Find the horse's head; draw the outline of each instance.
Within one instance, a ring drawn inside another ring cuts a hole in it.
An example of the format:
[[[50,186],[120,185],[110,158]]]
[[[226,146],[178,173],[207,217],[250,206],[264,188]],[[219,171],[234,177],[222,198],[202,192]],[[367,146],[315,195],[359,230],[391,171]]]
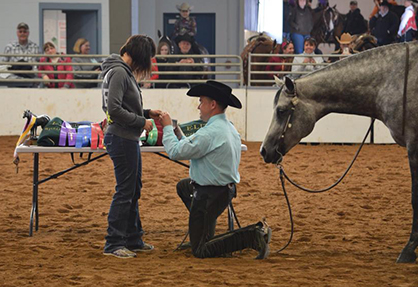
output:
[[[331,7],[327,5],[323,7],[316,13],[321,15],[314,17],[314,27],[311,33],[318,42],[319,43],[335,43],[335,36],[341,36],[342,32],[344,19],[342,14],[340,14],[335,5]]]
[[[315,114],[311,105],[305,100],[299,97],[296,86],[294,81],[286,77],[284,82],[275,77],[279,89],[274,99],[274,111],[272,120],[269,129],[261,147],[260,152],[265,162],[270,163],[277,163],[281,161],[283,156],[304,137],[308,135],[313,130],[315,122]]]

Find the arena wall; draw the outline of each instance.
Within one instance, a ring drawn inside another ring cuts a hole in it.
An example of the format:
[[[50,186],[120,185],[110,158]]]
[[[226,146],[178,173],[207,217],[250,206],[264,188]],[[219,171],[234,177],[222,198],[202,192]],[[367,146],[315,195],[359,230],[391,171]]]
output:
[[[75,90],[55,89],[0,89],[0,98],[2,99],[3,111],[0,116],[0,135],[19,135],[25,123],[22,114],[25,109],[29,109],[36,114],[46,114],[52,117],[58,116],[68,121],[76,121],[87,120],[95,122],[103,120],[104,114],[101,108],[101,89],[79,89]],[[239,98],[243,105],[241,110],[230,108],[228,112],[228,117],[234,124],[244,140],[251,141],[262,141],[269,127],[273,112],[273,101],[276,91],[272,88],[264,89],[234,89],[233,93]],[[349,115],[331,114],[320,120],[316,125],[314,131],[307,137],[302,142],[354,143],[361,142],[370,123],[370,118]],[[199,113],[197,109],[198,99],[185,96],[186,89],[157,89],[143,91],[144,107],[169,111],[172,117],[182,123],[193,120],[198,119]],[[375,124],[375,143],[393,143],[387,128],[380,122]]]

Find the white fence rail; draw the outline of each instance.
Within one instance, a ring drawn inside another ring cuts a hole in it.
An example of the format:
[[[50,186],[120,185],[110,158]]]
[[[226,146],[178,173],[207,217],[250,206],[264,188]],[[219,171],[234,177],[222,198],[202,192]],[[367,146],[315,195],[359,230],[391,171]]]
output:
[[[165,58],[169,59],[176,58],[193,58],[198,63],[176,63],[172,62],[166,63],[155,63],[154,65],[158,67],[169,67],[168,71],[155,71],[152,75],[164,75],[167,79],[144,80],[142,83],[153,83],[151,84],[163,83],[167,84],[172,83],[204,83],[207,79],[216,78],[218,81],[226,83],[233,83],[239,86],[243,86],[243,76],[242,61],[240,57],[236,55],[165,55],[167,56],[156,55],[156,58]],[[0,54],[0,85],[13,86],[19,84],[52,83],[60,83],[64,82],[77,83],[101,83],[101,79],[42,79],[42,75],[49,74],[95,75],[99,76],[100,71],[47,71],[43,70],[39,71],[37,67],[44,66],[86,66],[97,67],[101,63],[87,63],[63,62],[59,63],[47,62],[39,62],[39,59],[43,57],[83,58],[97,59],[99,62],[109,55],[53,55],[53,56],[42,54],[23,54],[19,55],[13,54]],[[7,58],[12,57],[32,58],[32,62],[9,62]],[[180,68],[186,66],[193,68],[198,67],[203,67],[202,71],[179,71]],[[22,70],[18,69],[19,66],[30,66],[33,68]],[[25,78],[18,75],[20,74],[33,75],[33,78]],[[191,79],[178,79],[179,76],[190,75]]]

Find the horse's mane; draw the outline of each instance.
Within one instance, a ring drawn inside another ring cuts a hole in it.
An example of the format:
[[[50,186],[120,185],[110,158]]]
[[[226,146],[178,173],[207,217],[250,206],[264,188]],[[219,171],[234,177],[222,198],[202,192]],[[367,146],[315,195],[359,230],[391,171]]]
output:
[[[350,64],[362,62],[368,59],[374,58],[377,53],[383,62],[388,56],[392,56],[403,47],[406,43],[396,43],[392,44],[374,48],[364,51],[358,53],[333,63],[329,65],[322,69],[320,69],[304,75],[296,80],[296,81],[309,78],[310,77],[315,76],[320,73],[327,71],[334,70],[334,72],[344,66]],[[410,42],[405,45],[417,45],[418,42]]]

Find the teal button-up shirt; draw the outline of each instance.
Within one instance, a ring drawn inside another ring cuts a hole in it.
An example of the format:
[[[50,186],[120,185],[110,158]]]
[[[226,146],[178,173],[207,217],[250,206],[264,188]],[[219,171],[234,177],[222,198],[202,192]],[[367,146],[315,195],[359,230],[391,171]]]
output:
[[[238,170],[241,154],[241,141],[240,136],[236,129],[227,119],[225,114],[218,114],[210,118],[205,127],[201,128],[194,134],[188,137],[184,137],[180,140],[178,140],[171,125],[165,126],[163,130],[163,144],[167,153],[172,160],[190,160],[190,171],[189,169],[190,178],[198,184],[203,186],[207,185],[224,186],[231,183],[237,183],[241,180]]]

